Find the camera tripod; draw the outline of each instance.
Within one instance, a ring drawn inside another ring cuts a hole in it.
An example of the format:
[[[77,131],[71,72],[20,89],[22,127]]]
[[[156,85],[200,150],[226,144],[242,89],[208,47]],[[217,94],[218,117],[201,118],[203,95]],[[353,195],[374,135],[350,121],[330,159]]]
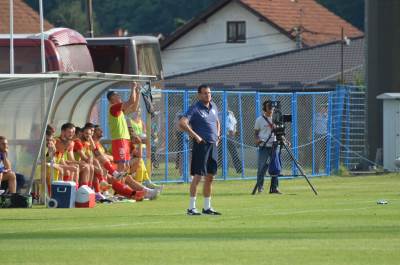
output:
[[[318,195],[317,191],[315,189],[308,178],[298,160],[294,157],[293,153],[288,147],[285,143],[283,139],[279,139],[278,141],[278,145],[272,148],[280,148],[279,154],[279,156],[283,147],[286,150],[290,157],[292,162],[294,163],[300,172],[301,174],[298,176],[302,176],[304,177],[311,188],[315,195]],[[257,182],[252,192],[252,195],[254,195],[259,187],[258,182]]]

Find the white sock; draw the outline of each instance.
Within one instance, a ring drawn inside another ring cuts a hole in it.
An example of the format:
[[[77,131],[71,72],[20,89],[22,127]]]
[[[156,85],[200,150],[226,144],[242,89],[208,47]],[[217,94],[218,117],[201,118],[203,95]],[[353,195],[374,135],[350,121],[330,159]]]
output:
[[[147,186],[143,186],[143,190],[147,192],[151,191],[151,189],[146,187]]]
[[[211,207],[211,197],[204,197],[204,210],[210,209]]]
[[[190,200],[189,209],[193,209],[196,208],[196,197],[190,197]]]

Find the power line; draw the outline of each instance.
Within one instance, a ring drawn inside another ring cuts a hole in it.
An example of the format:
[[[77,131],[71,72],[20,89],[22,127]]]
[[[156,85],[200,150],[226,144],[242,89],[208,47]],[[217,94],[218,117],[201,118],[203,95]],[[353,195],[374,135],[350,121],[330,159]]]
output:
[[[201,47],[210,46],[214,45],[228,43],[225,41],[219,41],[217,42],[207,43],[195,45],[179,47],[175,48],[170,48],[164,49],[168,51],[175,50],[179,50],[192,48],[196,48]],[[278,35],[282,35],[283,34],[278,32],[276,33],[271,33],[267,34],[257,35],[250,37],[246,38],[247,40],[252,39],[262,38],[265,37]]]
[[[234,46],[222,47],[206,49],[198,49],[187,51],[183,51],[177,50],[180,52],[191,52],[189,53],[198,52],[202,52],[218,50],[223,50],[238,49],[242,48],[243,49],[249,47],[256,47],[258,46],[269,47],[271,46],[280,44],[293,43],[293,41],[291,40],[286,40],[284,41],[275,42],[264,44],[252,44],[250,45],[248,44],[244,46]],[[169,49],[168,51],[170,51]]]

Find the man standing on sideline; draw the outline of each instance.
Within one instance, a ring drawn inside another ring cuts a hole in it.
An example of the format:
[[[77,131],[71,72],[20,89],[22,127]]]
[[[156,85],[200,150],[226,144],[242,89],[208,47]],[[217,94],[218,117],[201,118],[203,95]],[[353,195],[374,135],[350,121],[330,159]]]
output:
[[[258,147],[258,158],[257,181],[257,185],[258,193],[262,193],[264,190],[264,177],[268,169],[272,153],[277,151],[277,148],[273,148],[273,145],[276,140],[276,136],[273,130],[275,126],[273,122],[273,117],[274,107],[272,101],[266,100],[263,104],[262,109],[264,114],[256,119],[254,129],[255,142]],[[278,176],[271,176],[271,180],[270,193],[281,194],[278,188]]]
[[[228,110],[227,117],[226,115],[226,120],[227,142],[227,147],[232,160],[232,162],[234,166],[237,173],[241,174],[242,172],[242,164],[238,154],[237,148],[237,144],[238,145],[236,140],[237,136],[237,121],[233,112],[234,111]]]
[[[112,153],[115,163],[117,163],[119,172],[129,172],[130,152],[130,136],[128,128],[125,117],[126,112],[129,110],[133,112],[137,111],[139,104],[140,97],[139,90],[137,83],[133,81],[131,88],[131,94],[129,99],[127,102],[123,102],[120,95],[114,91],[109,91],[107,94],[107,98],[110,104],[109,115],[108,119],[110,131],[112,142]]]
[[[320,171],[320,167],[325,168],[326,162],[326,153],[327,137],[328,117],[327,104],[320,105],[320,109],[315,118],[315,140],[314,145],[316,146],[315,151],[316,149],[315,156],[314,173],[319,175]]]
[[[184,116],[180,120],[181,128],[189,134],[193,139],[193,146],[191,162],[191,174],[193,177],[190,187],[190,204],[186,214],[191,215],[202,215],[196,208],[196,201],[197,187],[203,175],[204,177],[203,195],[204,197],[204,207],[201,213],[211,215],[221,215],[221,213],[214,211],[211,205],[212,182],[217,171],[218,150],[217,147],[220,137],[220,123],[218,117],[218,110],[215,103],[211,102],[211,90],[209,86],[201,84],[198,88],[198,102],[191,106]]]

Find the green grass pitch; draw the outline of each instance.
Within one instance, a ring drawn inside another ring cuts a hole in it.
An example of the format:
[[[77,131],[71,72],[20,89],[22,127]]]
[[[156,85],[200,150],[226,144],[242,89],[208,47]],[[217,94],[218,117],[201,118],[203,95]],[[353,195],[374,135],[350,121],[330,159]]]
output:
[[[188,205],[188,184],[166,185],[163,194],[158,200],[135,203],[123,203],[108,205],[98,205],[93,209],[46,209],[38,205],[31,209],[0,209],[0,264],[109,264],[113,265],[122,264],[186,264],[190,265],[201,264],[215,265],[222,264],[275,264],[306,265],[354,264],[365,265],[400,264],[400,175],[394,175],[362,177],[327,177],[311,179],[320,195],[314,196],[304,179],[282,180],[280,186],[283,195],[260,194],[255,196],[250,195],[254,181],[219,181],[215,183],[212,202],[215,209],[222,212],[223,216],[186,216],[185,211]],[[376,204],[381,198],[389,202],[385,205]],[[202,207],[202,197],[198,196],[198,208]]]

